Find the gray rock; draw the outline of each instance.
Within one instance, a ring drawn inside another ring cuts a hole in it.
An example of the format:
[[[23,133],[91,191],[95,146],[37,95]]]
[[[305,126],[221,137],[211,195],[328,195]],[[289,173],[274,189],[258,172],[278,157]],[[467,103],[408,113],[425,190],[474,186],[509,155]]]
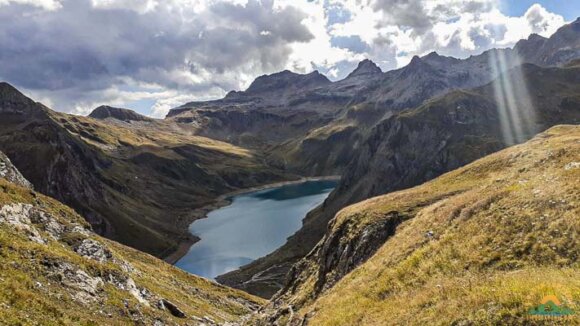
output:
[[[11,162],[10,160],[4,153],[0,152],[0,178],[4,178],[11,182],[26,188],[32,189],[33,187],[31,183],[27,180],[22,175]]]
[[[11,226],[18,231],[23,232],[27,235],[30,240],[42,244],[46,244],[46,241],[41,236],[36,227],[32,225],[30,217],[33,213],[33,206],[28,204],[17,203],[15,204],[5,205],[0,208],[0,223],[5,223]]]
[[[573,169],[580,168],[580,162],[571,162],[567,164],[566,164],[564,168],[565,170],[569,170]]]
[[[186,318],[186,314],[174,304],[170,301],[166,299],[161,299],[159,306],[164,308],[168,310],[173,316],[180,318]]]
[[[100,243],[94,240],[90,239],[84,239],[81,243],[77,245],[74,249],[75,252],[80,255],[97,261],[103,263],[110,259],[112,255],[108,248],[107,248]]]
[[[44,265],[47,266],[48,272],[52,277],[57,279],[62,285],[72,290],[73,291],[71,295],[74,300],[83,304],[89,304],[98,300],[98,293],[100,288],[104,283],[100,277],[95,277],[91,276],[81,269],[67,262],[45,262]]]
[[[126,290],[142,304],[147,305],[145,306],[150,306],[150,305],[146,297],[151,295],[150,294],[146,289],[139,289],[132,278],[128,278],[126,281],[125,286],[126,286]]]
[[[60,223],[51,215],[43,211],[39,210],[35,208],[32,208],[30,218],[31,222],[40,225],[43,230],[48,233],[48,234],[52,239],[56,240],[60,239],[65,229],[64,225]]]

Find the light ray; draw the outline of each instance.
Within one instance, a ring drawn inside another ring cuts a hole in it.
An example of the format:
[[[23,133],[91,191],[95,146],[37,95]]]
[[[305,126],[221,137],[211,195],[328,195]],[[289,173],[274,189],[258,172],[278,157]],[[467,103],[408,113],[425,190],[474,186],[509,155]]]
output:
[[[497,77],[493,83],[494,95],[504,142],[508,145],[524,142],[539,131],[537,127],[534,104],[528,89],[525,74],[525,68],[522,64],[521,60],[515,51],[503,50],[495,50],[490,52],[489,62],[493,75]]]

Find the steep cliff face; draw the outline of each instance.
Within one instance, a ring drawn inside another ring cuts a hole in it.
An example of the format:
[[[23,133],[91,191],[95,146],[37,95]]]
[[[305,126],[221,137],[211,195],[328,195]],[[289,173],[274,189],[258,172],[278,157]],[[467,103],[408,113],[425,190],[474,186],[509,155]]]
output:
[[[126,120],[117,115],[106,121],[57,113],[29,99],[6,83],[0,85],[0,147],[38,191],[54,197],[75,208],[90,222],[98,233],[158,256],[169,254],[179,243],[188,239],[187,226],[192,220],[191,210],[209,203],[220,194],[240,188],[291,178],[283,172],[265,165],[264,160],[259,154],[226,143],[191,135],[173,124],[158,120]]]
[[[0,166],[6,166],[13,172],[9,175],[0,176],[0,254],[2,261],[0,268],[0,319],[3,324],[55,324],[69,325],[90,324],[109,325],[132,324],[157,325],[211,325],[227,322],[241,322],[241,318],[256,309],[262,302],[258,299],[241,292],[225,288],[207,280],[192,276],[153,257],[97,236],[86,222],[70,208],[52,199],[23,186],[21,176],[14,180],[21,184],[12,183],[12,176],[18,173],[4,155],[0,153]]]
[[[529,142],[493,154],[417,187],[366,200],[341,210],[332,221],[324,237],[310,254],[292,268],[286,284],[254,323],[303,325],[352,324],[370,325],[421,324],[480,324],[484,323],[517,324],[530,322],[528,311],[537,305],[547,293],[556,293],[570,309],[578,310],[578,302],[571,299],[580,288],[577,260],[579,253],[579,210],[578,184],[580,180],[580,128],[576,126],[557,126],[537,136]]]

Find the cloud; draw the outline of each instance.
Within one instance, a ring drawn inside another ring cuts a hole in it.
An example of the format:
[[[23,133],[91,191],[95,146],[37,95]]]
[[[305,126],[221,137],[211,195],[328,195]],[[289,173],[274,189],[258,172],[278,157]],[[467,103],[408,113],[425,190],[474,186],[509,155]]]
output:
[[[392,69],[407,64],[414,55],[424,55],[432,51],[436,51],[442,54],[461,58],[480,53],[492,47],[505,47],[512,46],[519,40],[533,33],[549,36],[565,23],[562,16],[549,12],[539,4],[532,5],[522,17],[510,17],[500,11],[500,1],[494,0],[347,0],[343,6],[349,11],[351,19],[345,22],[336,23],[331,26],[330,34],[336,37],[358,37],[365,42],[368,50],[364,54],[379,64],[383,70]]]
[[[82,114],[101,104],[133,106],[143,113],[161,117],[171,107],[188,101],[220,97],[231,89],[245,89],[258,75],[289,69],[304,73],[317,69],[334,79],[344,78],[362,59],[370,58],[386,70],[406,64],[413,56],[435,51],[448,55],[463,57],[481,52],[492,47],[507,47],[532,33],[548,36],[565,23],[561,16],[550,12],[538,4],[533,5],[520,17],[510,17],[500,12],[498,0],[164,0],[0,0],[0,79],[11,82],[35,97],[47,101],[58,110]]]
[[[532,32],[545,36],[548,36],[556,31],[556,29],[565,23],[563,17],[552,13],[548,12],[545,8],[538,4],[533,4],[527,11],[524,16],[528,23],[530,27]]]
[[[138,87],[142,84],[154,84],[162,88],[183,93],[197,93],[217,87],[225,91],[247,84],[258,74],[283,69],[291,53],[291,44],[298,42],[307,42],[314,37],[302,23],[307,15],[293,7],[274,8],[272,1],[250,0],[244,3],[233,1],[210,1],[192,6],[180,1],[163,1],[63,0],[58,10],[39,10],[20,3],[12,3],[0,10],[0,78],[36,93],[53,93],[53,102],[59,109],[76,112],[79,104],[108,99],[107,92],[122,87]]]
[[[62,7],[60,1],[56,0],[0,0],[0,7],[12,4],[18,4],[27,5],[29,6],[41,8],[49,11],[56,10]]]

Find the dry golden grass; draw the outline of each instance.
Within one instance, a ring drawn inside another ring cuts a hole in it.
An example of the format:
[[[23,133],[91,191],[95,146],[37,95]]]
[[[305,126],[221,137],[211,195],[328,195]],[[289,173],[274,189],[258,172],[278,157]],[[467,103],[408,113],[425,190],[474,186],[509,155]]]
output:
[[[224,153],[242,158],[248,158],[254,156],[251,151],[231,144],[196,135],[182,129],[171,123],[161,120],[149,122],[138,122],[133,125],[121,122],[103,121],[81,116],[74,116],[55,112],[51,112],[55,119],[70,132],[81,137],[86,142],[95,146],[110,150],[116,149],[121,146],[128,146],[156,150],[162,155],[169,155],[169,158],[176,158],[175,153],[168,151],[169,148],[182,145],[192,145]]]
[[[27,236],[4,224],[0,224],[0,308],[0,325],[126,325],[134,323],[130,315],[138,309],[144,320],[150,321],[160,318],[172,324],[193,323],[192,319],[180,319],[172,316],[169,312],[142,305],[129,293],[105,282],[99,291],[99,300],[92,304],[84,305],[72,299],[73,290],[64,286],[61,282],[47,276],[46,267],[41,266],[43,261],[67,262],[79,267],[91,276],[116,275],[123,275],[132,277],[137,285],[173,302],[189,316],[203,317],[208,316],[218,322],[235,321],[250,311],[235,300],[264,304],[263,300],[239,291],[228,288],[182,271],[152,256],[95,235],[90,236],[107,246],[116,259],[130,263],[138,271],[129,275],[116,264],[110,262],[100,263],[80,256],[73,252],[64,239],[60,241],[51,240],[45,245],[30,241]],[[65,225],[72,223],[86,225],[85,221],[70,208],[50,198],[0,179],[0,207],[12,203],[22,203],[31,204],[48,212]]]
[[[526,312],[548,294],[555,294],[570,308],[580,313],[580,267],[577,259],[580,254],[580,167],[572,162],[580,162],[580,126],[557,126],[526,143],[501,151],[414,188],[370,199],[344,209],[337,216],[332,230],[337,230],[343,223],[349,223],[349,237],[359,237],[367,226],[384,217],[386,212],[397,211],[407,219],[398,226],[396,233],[366,262],[350,273],[318,299],[302,308],[298,314],[313,313],[309,325],[469,325],[543,324],[542,320],[531,319]],[[308,302],[312,280],[307,280],[290,303]],[[556,323],[570,324],[579,323],[577,314],[573,319],[556,319]],[[434,237],[426,237],[427,231],[433,231]]]

